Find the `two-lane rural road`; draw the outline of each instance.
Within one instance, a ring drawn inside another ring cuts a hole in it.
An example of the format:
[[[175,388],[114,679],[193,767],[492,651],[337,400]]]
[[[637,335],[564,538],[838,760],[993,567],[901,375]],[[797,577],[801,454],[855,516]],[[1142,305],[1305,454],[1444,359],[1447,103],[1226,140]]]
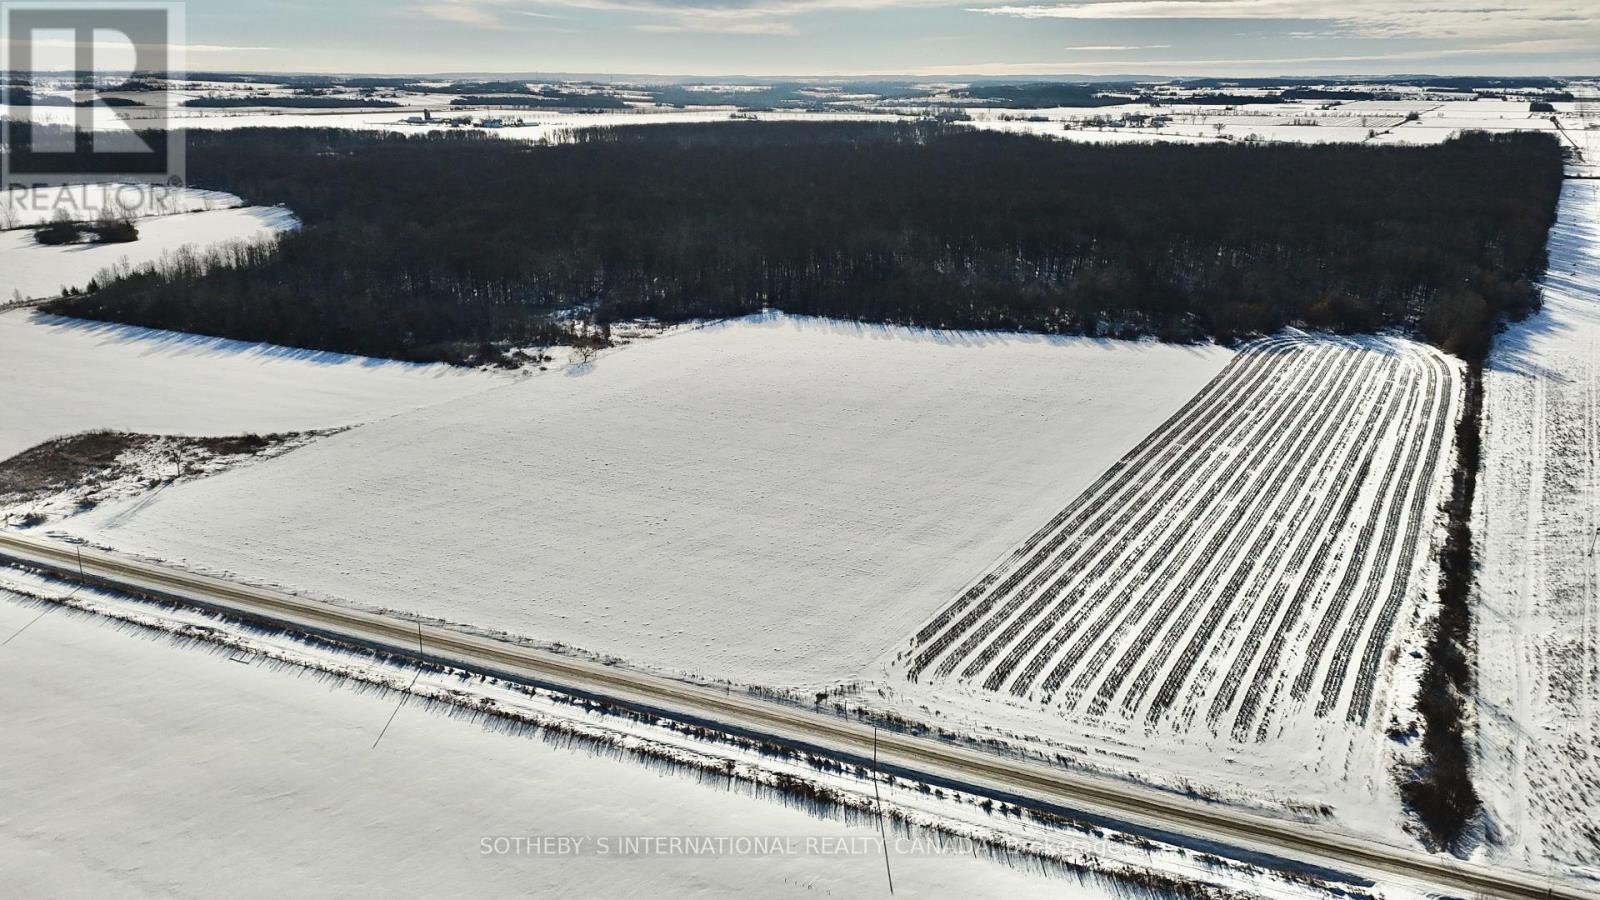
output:
[[[1485,867],[1367,840],[1325,826],[1268,817],[1012,757],[986,753],[934,739],[887,731],[832,715],[446,629],[422,626],[414,619],[362,611],[50,541],[4,533],[0,535],[0,558],[124,591],[162,597],[514,681],[553,688],[859,763],[871,761],[875,743],[881,767],[894,774],[1023,802],[1053,811],[1067,810],[1127,824],[1137,830],[1180,835],[1258,858],[1263,857],[1456,895],[1600,900],[1600,892],[1528,873]]]

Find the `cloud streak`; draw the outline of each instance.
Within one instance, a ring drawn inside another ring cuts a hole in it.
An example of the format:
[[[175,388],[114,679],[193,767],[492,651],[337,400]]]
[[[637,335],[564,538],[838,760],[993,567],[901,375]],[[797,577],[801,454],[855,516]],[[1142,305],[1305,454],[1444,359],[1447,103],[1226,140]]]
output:
[[[684,0],[541,0],[536,5],[542,8],[628,14],[645,20],[632,25],[630,30],[657,33],[710,33],[756,35],[785,35],[799,32],[792,20],[803,15],[839,11],[907,7],[955,6],[946,0]],[[562,17],[552,13],[521,8],[530,5],[524,0],[438,0],[412,8],[420,15],[436,21],[491,30],[507,29],[509,16]]]
[[[441,2],[425,4],[415,7],[415,11],[422,16],[435,21],[492,29],[504,28],[506,24],[499,11],[490,4],[479,3],[474,0],[445,0]]]
[[[1600,6],[1579,12],[1570,0],[1517,0],[1494,4],[1467,0],[1349,0],[1333,6],[1322,0],[1077,0],[1073,2],[973,7],[972,12],[1028,19],[1123,20],[1190,19],[1227,19],[1331,22],[1338,26],[1338,37],[1488,37],[1515,38],[1553,37],[1572,33],[1573,28],[1600,30]]]
[[[1091,74],[1102,72],[1135,74],[1129,67],[1137,67],[1137,74],[1189,74],[1200,69],[1282,67],[1263,71],[1285,72],[1301,68],[1305,64],[1386,62],[1463,57],[1496,57],[1548,53],[1580,52],[1592,48],[1592,42],[1585,38],[1516,41],[1500,44],[1362,54],[1228,59],[1209,58],[1087,62],[1057,61],[1024,63],[1008,62],[935,66],[916,73],[920,75],[988,75],[1001,76],[1024,75]]]
[[[785,21],[728,21],[715,18],[696,18],[680,14],[676,22],[648,23],[632,26],[635,31],[651,33],[703,33],[759,35],[791,35],[799,32],[793,23]]]
[[[1581,10],[1570,0],[1345,0],[1335,5],[1322,0],[1068,0],[1053,2],[1014,2],[966,7],[970,12],[1028,20],[1244,20],[1290,23],[1321,22],[1310,34],[1330,38],[1424,38],[1445,40],[1536,39],[1587,33],[1600,42],[1600,3]],[[636,20],[622,27],[644,32],[773,35],[797,33],[796,19],[807,15],[897,7],[960,9],[957,0],[603,0],[431,0],[411,9],[426,18],[459,26],[491,30],[512,29],[515,19],[561,17],[551,10],[620,14]],[[1088,52],[1121,52],[1166,48],[1169,44],[1090,44],[1065,49]]]

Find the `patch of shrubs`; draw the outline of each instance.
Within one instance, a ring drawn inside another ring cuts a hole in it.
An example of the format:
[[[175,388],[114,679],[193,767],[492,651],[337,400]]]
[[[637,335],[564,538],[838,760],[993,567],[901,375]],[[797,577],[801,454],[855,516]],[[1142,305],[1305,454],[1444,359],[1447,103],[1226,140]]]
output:
[[[52,246],[82,243],[129,243],[138,240],[139,232],[136,225],[128,219],[101,220],[89,222],[60,218],[36,229],[34,235],[37,243]]]
[[[1474,691],[1471,599],[1474,565],[1470,518],[1481,454],[1482,369],[1475,363],[1468,371],[1465,405],[1456,434],[1458,457],[1446,510],[1449,518],[1446,541],[1440,555],[1441,573],[1439,618],[1426,650],[1427,660],[1419,688],[1418,710],[1426,726],[1422,743],[1424,760],[1401,786],[1402,797],[1438,847],[1454,850],[1459,846],[1466,826],[1478,816],[1482,802],[1472,782],[1471,762],[1465,727],[1465,711]]]

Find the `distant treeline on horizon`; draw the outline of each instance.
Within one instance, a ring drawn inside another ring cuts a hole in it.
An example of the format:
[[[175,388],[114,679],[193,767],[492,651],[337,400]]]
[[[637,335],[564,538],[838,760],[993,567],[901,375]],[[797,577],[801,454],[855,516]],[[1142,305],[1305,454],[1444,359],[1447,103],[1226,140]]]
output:
[[[734,105],[742,109],[851,109],[879,104],[976,105],[1021,109],[1065,106],[1096,107],[1131,103],[1246,105],[1308,101],[1349,102],[1396,97],[1405,93],[1458,94],[1464,99],[1499,94],[1542,103],[1573,101],[1564,80],[1548,77],[1397,76],[1386,79],[1349,77],[1277,78],[1047,77],[996,78],[951,76],[936,82],[913,79],[808,79],[792,78],[662,79],[649,76],[610,78],[543,76],[452,77],[437,81],[415,76],[274,75],[200,72],[187,75],[179,84],[234,85],[240,93],[196,98],[185,105],[205,107],[282,106],[325,108],[394,105],[381,99],[384,93],[453,95],[457,104],[617,110],[638,102],[677,107]],[[102,88],[101,94],[137,93],[155,90],[161,82],[150,76],[131,76],[122,84]],[[325,102],[298,102],[300,97],[345,92],[343,97]],[[264,96],[268,85],[294,90],[296,97]],[[35,99],[59,106],[65,97]]]

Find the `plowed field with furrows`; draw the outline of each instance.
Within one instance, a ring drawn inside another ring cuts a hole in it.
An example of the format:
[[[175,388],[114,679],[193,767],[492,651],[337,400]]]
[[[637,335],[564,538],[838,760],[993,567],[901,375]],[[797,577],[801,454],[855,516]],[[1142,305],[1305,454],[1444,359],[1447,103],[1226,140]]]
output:
[[[953,682],[1077,716],[1119,719],[1186,730],[1201,719],[1211,732],[1243,740],[1266,738],[1287,715],[1341,716],[1359,725],[1368,718],[1400,614],[1417,595],[1458,407],[1458,370],[1435,350],[1406,340],[1338,340],[1291,336],[1255,341],[1190,401],[918,631],[899,664],[915,682]]]

